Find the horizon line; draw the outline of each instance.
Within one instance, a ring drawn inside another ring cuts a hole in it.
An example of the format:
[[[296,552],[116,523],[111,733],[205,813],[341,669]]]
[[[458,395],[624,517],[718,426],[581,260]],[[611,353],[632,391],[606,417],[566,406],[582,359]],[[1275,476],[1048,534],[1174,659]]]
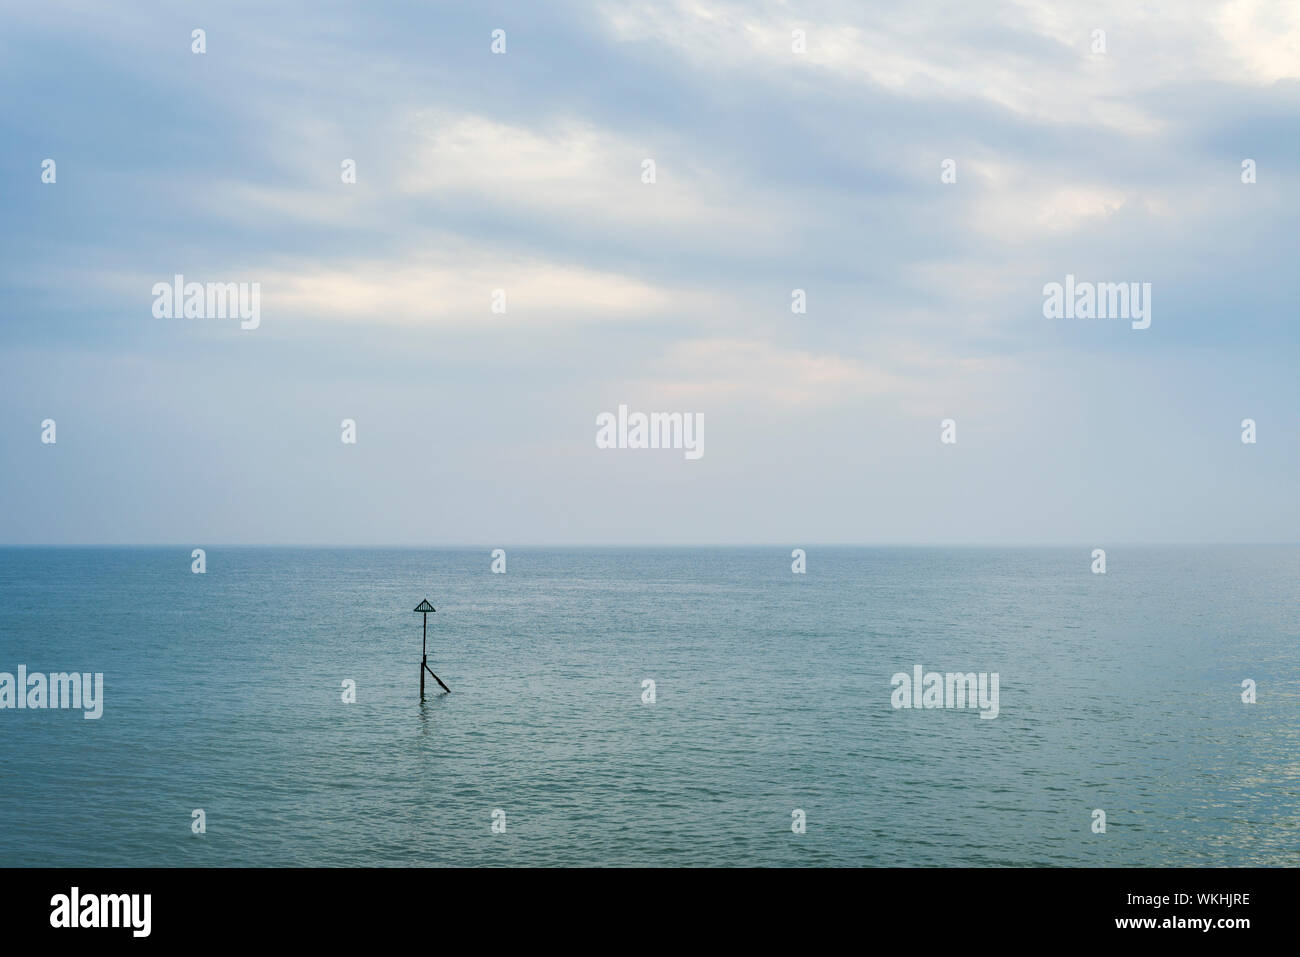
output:
[[[1217,547],[1297,547],[1300,541],[1151,541],[1085,542],[1053,541],[1049,542],[1011,541],[855,542],[787,542],[613,542],[445,543],[431,544],[407,543],[216,542],[93,542],[71,543],[0,542],[0,549],[41,548],[57,549],[122,548],[266,548],[388,550],[468,550],[504,548],[528,549],[675,548],[942,548],[1030,548]]]

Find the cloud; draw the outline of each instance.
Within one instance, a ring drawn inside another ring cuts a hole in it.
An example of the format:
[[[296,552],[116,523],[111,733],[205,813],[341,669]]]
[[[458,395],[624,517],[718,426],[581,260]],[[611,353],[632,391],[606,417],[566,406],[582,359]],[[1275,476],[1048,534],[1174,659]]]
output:
[[[370,322],[381,324],[484,323],[596,321],[663,313],[689,300],[690,292],[677,293],[625,275],[612,274],[568,264],[525,258],[503,257],[488,249],[473,249],[460,246],[450,253],[409,260],[361,260],[265,272],[263,281],[265,315]],[[497,289],[504,292],[505,313],[492,313],[491,308]]]
[[[727,497],[738,513],[765,514],[764,499],[747,480],[786,441],[816,467],[861,423],[881,446],[855,450],[854,469],[891,456],[880,492],[901,501],[936,478],[927,461],[940,417],[961,417],[964,457],[987,436],[1012,432],[1030,450],[1088,432],[1106,455],[1079,455],[1068,476],[1080,489],[1110,480],[1131,461],[1154,462],[1145,487],[1174,483],[1191,467],[1184,440],[1153,424],[1141,439],[1116,439],[1115,419],[1146,424],[1145,397],[1198,408],[1194,420],[1288,422],[1295,334],[1286,277],[1297,205],[1300,10],[1293,4],[1205,0],[1170,5],[1007,0],[987,4],[581,0],[546,7],[225,3],[191,24],[130,0],[113,11],[79,0],[0,13],[0,81],[38,92],[0,106],[7,215],[3,236],[5,400],[37,415],[98,422],[129,437],[149,412],[201,449],[227,413],[197,423],[184,398],[243,384],[242,420],[264,419],[269,439],[252,451],[235,425],[220,443],[230,474],[298,474],[295,454],[277,452],[283,434],[332,462],[338,418],[363,414],[374,472],[389,471],[371,439],[380,420],[390,441],[437,427],[445,477],[465,483],[456,518],[469,539],[500,503],[481,490],[507,473],[465,474],[467,459],[555,464],[527,493],[545,508],[516,511],[522,538],[555,538],[554,514],[584,509],[582,462],[567,455],[575,423],[619,401],[729,413],[713,422],[706,469],[733,465]],[[1156,312],[1151,331],[1043,319],[1041,288],[1069,273],[1095,281],[1153,281]],[[178,272],[192,280],[261,282],[263,325],[258,331],[150,317],[151,285]],[[247,504],[245,539],[330,536],[312,523],[332,505],[303,492],[298,527],[273,502]],[[141,439],[128,462],[142,489],[157,489],[168,453]],[[8,496],[40,485],[21,434]],[[177,480],[168,515],[202,511]],[[105,513],[104,536],[130,540],[132,527]],[[510,53],[491,55],[489,29],[509,30]],[[189,29],[208,28],[209,53],[189,53]],[[40,184],[37,163],[57,157],[59,184]],[[1278,446],[1272,474],[1294,474],[1295,456]],[[1172,517],[1164,527],[1195,538],[1196,517]],[[1258,184],[1240,183],[1242,158],[1258,161]],[[422,481],[401,504],[413,513],[429,494]],[[808,313],[790,313],[793,288],[807,290]],[[983,445],[991,478],[1012,469]],[[357,184],[340,182],[342,159],[357,160]],[[957,161],[957,183],[939,182],[944,158]],[[147,398],[127,404],[128,385],[151,383]],[[806,30],[807,53],[791,51],[792,30]],[[490,312],[495,289],[506,291],[507,314]],[[1093,30],[1106,30],[1106,54],[1091,52]],[[644,159],[656,161],[657,183],[641,182]],[[456,409],[431,426],[429,410]]]
[[[476,203],[499,212],[538,216],[576,228],[628,234],[649,230],[648,236],[685,235],[703,230],[722,239],[775,243],[780,234],[772,218],[778,203],[755,204],[736,179],[710,170],[698,144],[683,142],[678,134],[647,127],[634,137],[586,122],[562,118],[539,120],[530,127],[500,122],[480,115],[443,115],[420,111],[400,124],[412,132],[411,162],[398,173],[396,188],[403,195]],[[642,179],[646,160],[654,163],[654,183]]]
[[[785,73],[791,85],[822,79],[867,86],[910,100],[982,100],[1017,115],[1042,122],[1099,126],[1132,134],[1150,132],[1159,126],[1158,119],[1117,98],[1121,86],[1105,60],[1090,60],[1087,33],[1055,36],[1028,33],[1026,21],[1009,15],[1006,8],[913,7],[873,8],[869,16],[855,4],[817,6],[797,16],[783,3],[750,4],[681,0],[665,4],[604,4],[601,8],[611,31],[622,42],[660,42],[704,67]],[[797,29],[805,35],[806,52],[794,53],[792,35]],[[912,41],[918,34],[928,37],[923,45]],[[998,49],[990,50],[989,39],[999,39]]]
[[[649,365],[649,377],[629,384],[626,391],[637,401],[692,407],[723,405],[798,413],[807,410],[861,405],[865,400],[889,400],[908,415],[932,415],[951,404],[955,395],[965,393],[972,408],[992,377],[1012,371],[1016,364],[1010,359],[957,359],[907,343],[890,343],[874,360],[838,353],[827,353],[751,339],[715,337],[673,343]]]

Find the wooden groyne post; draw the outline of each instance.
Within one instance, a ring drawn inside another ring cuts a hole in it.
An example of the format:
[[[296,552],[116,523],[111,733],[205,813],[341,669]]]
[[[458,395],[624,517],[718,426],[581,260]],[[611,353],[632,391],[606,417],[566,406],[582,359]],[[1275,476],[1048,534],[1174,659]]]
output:
[[[413,611],[423,614],[422,659],[420,669],[420,696],[423,701],[425,694],[425,671],[449,694],[450,690],[427,665],[427,614],[436,610],[425,598]]]

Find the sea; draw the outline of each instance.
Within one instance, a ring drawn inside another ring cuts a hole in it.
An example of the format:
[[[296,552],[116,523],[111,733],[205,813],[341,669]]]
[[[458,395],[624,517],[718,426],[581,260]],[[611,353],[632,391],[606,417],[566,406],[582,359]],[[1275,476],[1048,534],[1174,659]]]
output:
[[[199,575],[192,547],[0,547],[0,672],[103,674],[101,717],[73,708],[0,708],[0,866],[1103,866],[1296,866],[1300,861],[1300,551],[1298,546],[1107,547],[1105,573],[1096,573],[1092,548],[837,547],[793,544],[767,547],[505,548],[505,573],[493,571],[492,549],[207,547]],[[998,675],[997,717],[969,707],[900,707],[895,676],[923,672]],[[451,693],[420,680],[423,599],[429,600],[427,660]]]

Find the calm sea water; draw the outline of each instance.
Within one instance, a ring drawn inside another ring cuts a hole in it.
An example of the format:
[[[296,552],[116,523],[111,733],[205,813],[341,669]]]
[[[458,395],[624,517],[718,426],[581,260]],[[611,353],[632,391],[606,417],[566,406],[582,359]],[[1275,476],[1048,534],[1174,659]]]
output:
[[[488,550],[208,549],[206,575],[191,574],[189,548],[0,549],[0,671],[103,671],[105,715],[93,722],[72,711],[0,710],[0,865],[1294,865],[1300,862],[1300,548],[1111,548],[1107,575],[1091,575],[1089,549],[1051,550],[810,548],[807,575],[792,575],[788,548],[509,550],[507,575],[490,574]],[[974,710],[893,710],[890,677],[919,663],[927,670],[1000,673],[1000,717],[982,721]],[[410,611],[425,596],[439,609],[430,618],[430,664],[454,692],[418,701],[420,617]],[[1241,703],[1242,679],[1258,682],[1258,704]],[[1107,812],[1107,834],[1090,832],[1093,808]],[[190,833],[194,808],[206,811],[207,834]],[[642,680],[656,681],[657,702],[642,703]],[[807,833],[791,832],[794,808],[806,812]],[[356,681],[356,704],[342,703],[343,680]],[[492,833],[493,809],[505,811],[506,833]]]

